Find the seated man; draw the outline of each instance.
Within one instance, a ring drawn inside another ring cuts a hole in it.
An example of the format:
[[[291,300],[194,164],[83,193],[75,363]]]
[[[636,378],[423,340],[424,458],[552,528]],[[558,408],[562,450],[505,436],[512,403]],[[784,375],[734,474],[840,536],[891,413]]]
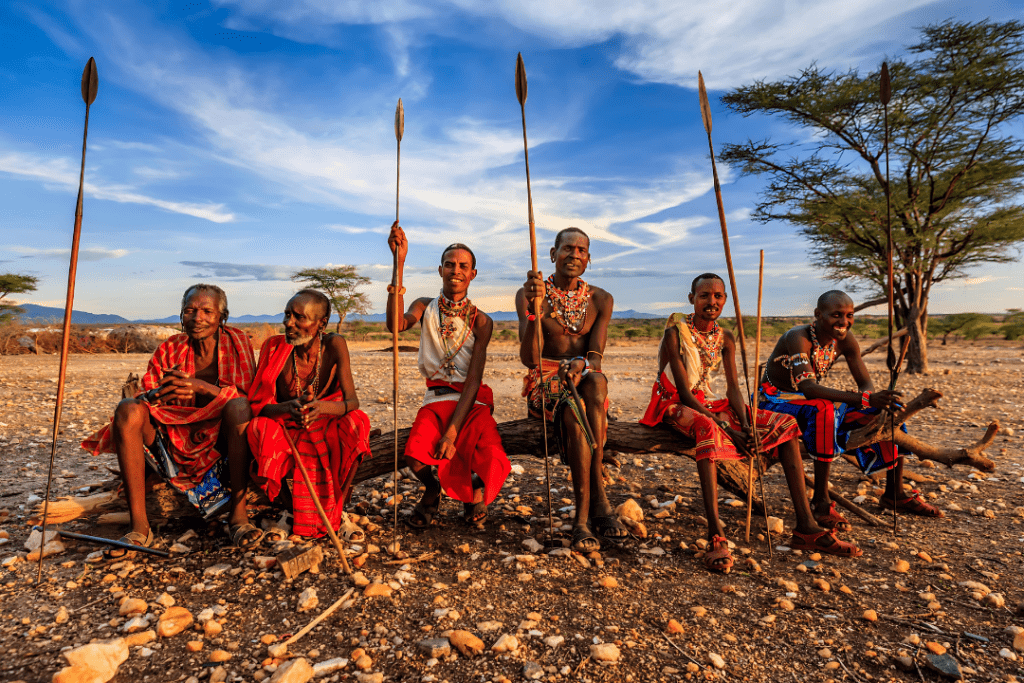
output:
[[[732,568],[733,560],[718,509],[716,460],[740,458],[754,451],[749,417],[750,412],[738,383],[735,362],[735,342],[732,334],[718,325],[717,320],[727,299],[724,281],[713,273],[704,273],[693,280],[688,298],[695,312],[686,316],[676,313],[670,317],[659,351],[659,372],[646,413],[639,422],[652,427],[665,423],[696,441],[696,458],[707,518],[709,549],[703,558],[707,570],[727,572]],[[758,409],[756,420],[760,449],[781,460],[794,505],[797,521],[791,547],[850,557],[862,554],[855,546],[838,540],[830,530],[823,529],[813,520],[806,495],[798,439],[800,433],[795,418]],[[716,400],[711,391],[711,375],[721,364],[724,369],[727,384],[726,399]],[[673,382],[665,372],[666,366],[671,369]],[[678,392],[679,386],[688,387],[688,391]]]
[[[498,494],[511,469],[509,461],[503,449],[492,412],[494,407],[492,390],[481,382],[493,325],[491,318],[476,308],[467,297],[469,285],[476,275],[475,255],[463,244],[452,244],[443,251],[438,271],[442,279],[442,292],[437,298],[417,298],[400,320],[393,320],[396,296],[398,309],[403,308],[403,292],[388,286],[387,329],[403,331],[419,323],[421,328],[418,364],[427,386],[424,400],[411,429],[405,448],[406,462],[427,488],[406,523],[415,528],[430,526],[438,512],[441,491],[464,504],[464,520],[469,524],[482,525],[489,505]],[[392,227],[388,242],[396,258],[396,270],[392,282],[398,282],[408,250],[408,241],[397,221]],[[432,473],[433,465],[437,467],[438,477]]]
[[[603,480],[603,452],[607,430],[607,381],[601,370],[603,352],[613,308],[613,297],[602,289],[590,286],[580,278],[590,263],[589,238],[580,228],[570,227],[559,232],[550,251],[556,272],[545,281],[541,273],[528,271],[526,284],[516,293],[516,308],[519,319],[520,359],[530,369],[524,381],[523,395],[527,397],[529,415],[552,422],[562,460],[570,467],[576,504],[571,549],[581,552],[599,550],[600,542],[593,532],[614,543],[624,539],[627,533],[608,501]],[[534,313],[537,299],[542,301],[541,326],[544,341],[541,357],[537,357],[536,321]],[[578,388],[583,405],[577,407],[569,383]],[[597,443],[593,449],[588,443],[587,428]]]
[[[235,546],[248,547],[259,541],[263,533],[249,523],[245,501],[249,454],[245,438],[239,429],[251,416],[246,395],[253,378],[255,362],[252,348],[246,332],[225,325],[229,315],[225,291],[214,285],[196,284],[187,289],[182,298],[180,317],[183,333],[169,338],[156,350],[142,379],[143,391],[133,398],[126,398],[118,404],[112,422],[82,443],[83,448],[95,454],[116,451],[129,507],[131,530],[120,540],[149,548],[153,540],[145,505],[145,470],[147,462],[176,489],[186,494],[204,517],[210,518],[228,504],[230,535]],[[121,557],[128,552],[122,549],[107,550],[107,557]],[[228,490],[223,487],[226,463]]]
[[[302,289],[289,300],[284,313],[285,334],[272,337],[263,344],[250,396],[254,416],[248,427],[248,439],[255,461],[255,479],[271,500],[276,499],[286,479],[292,477],[293,532],[301,536],[319,537],[327,533],[311,496],[318,498],[334,531],[339,528],[343,519],[343,508],[350,495],[352,480],[360,462],[371,455],[368,441],[370,428],[368,417],[360,409],[350,368],[350,360],[346,342],[340,335],[324,332],[330,317],[330,300],[323,294],[313,289]],[[295,445],[315,491],[309,491],[295,464],[286,433]]]
[[[849,332],[854,320],[854,303],[843,291],[833,290],[819,296],[812,324],[793,327],[781,337],[773,350],[762,379],[760,401],[764,409],[794,415],[803,433],[804,444],[814,459],[815,476],[812,503],[817,521],[824,526],[841,530],[850,529],[849,522],[839,514],[829,496],[828,483],[832,459],[844,452],[849,433],[871,420],[881,409],[897,410],[901,393],[893,391],[875,391],[855,337]],[[886,490],[880,502],[882,506],[892,508],[895,494],[898,509],[925,516],[943,517],[942,511],[926,503],[915,490],[909,497],[904,495],[902,480],[903,459],[892,442],[880,442],[852,451],[864,473],[888,468]],[[858,387],[858,393],[827,388],[821,384],[839,355],[844,355],[851,374]]]

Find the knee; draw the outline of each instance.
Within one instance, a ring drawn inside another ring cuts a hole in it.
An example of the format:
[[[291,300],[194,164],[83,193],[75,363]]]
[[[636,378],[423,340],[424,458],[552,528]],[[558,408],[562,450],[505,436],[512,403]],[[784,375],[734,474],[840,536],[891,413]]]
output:
[[[591,401],[596,401],[601,406],[607,397],[607,379],[603,374],[595,373],[590,373],[580,384],[581,393],[586,400]]]
[[[141,430],[149,414],[147,409],[143,402],[133,398],[126,398],[119,403],[115,410],[113,423],[115,430],[119,433],[136,429]]]
[[[711,418],[701,413],[697,413],[695,412],[693,416],[693,422],[695,427],[699,429],[712,430],[719,426]]]
[[[238,425],[252,420],[252,413],[250,405],[246,398],[239,397],[228,401],[222,413],[222,418],[228,425]]]

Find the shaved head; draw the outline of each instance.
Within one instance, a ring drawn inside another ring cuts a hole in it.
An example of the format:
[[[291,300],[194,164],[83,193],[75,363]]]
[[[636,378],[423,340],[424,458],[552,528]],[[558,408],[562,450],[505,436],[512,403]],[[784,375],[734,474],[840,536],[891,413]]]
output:
[[[851,297],[843,291],[839,290],[830,290],[820,295],[817,301],[817,308],[823,310],[830,307],[840,305],[852,305],[853,301]]]

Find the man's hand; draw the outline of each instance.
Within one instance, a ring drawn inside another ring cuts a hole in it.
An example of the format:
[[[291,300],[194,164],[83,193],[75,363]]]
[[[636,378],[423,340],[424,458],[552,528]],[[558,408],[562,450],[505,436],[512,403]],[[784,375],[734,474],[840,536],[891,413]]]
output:
[[[392,225],[388,240],[388,244],[393,254],[396,254],[398,263],[404,263],[408,252],[408,241],[404,232],[397,220]]]
[[[216,396],[220,389],[202,380],[191,377],[177,368],[166,371],[160,382],[160,387],[156,394],[156,399],[164,401],[190,401],[196,394]]]
[[[722,429],[738,449],[747,456],[754,452],[754,441],[752,433],[745,431],[736,430],[729,426],[720,425]]]
[[[457,435],[451,434],[452,430],[448,429],[440,440],[437,446],[436,453],[437,458],[446,460],[450,460],[456,455],[455,440]]]
[[[885,391],[874,392],[869,395],[869,402],[870,406],[878,409],[887,410],[894,412],[902,408],[902,392],[885,390]]]
[[[523,286],[525,296],[528,301],[535,301],[544,299],[546,291],[546,284],[540,271],[528,271],[527,275],[527,279]],[[531,311],[537,311],[536,306]]]
[[[572,362],[561,364],[559,370],[559,377],[562,382],[570,382],[577,387],[582,377],[582,373],[586,366],[582,360],[574,359]]]

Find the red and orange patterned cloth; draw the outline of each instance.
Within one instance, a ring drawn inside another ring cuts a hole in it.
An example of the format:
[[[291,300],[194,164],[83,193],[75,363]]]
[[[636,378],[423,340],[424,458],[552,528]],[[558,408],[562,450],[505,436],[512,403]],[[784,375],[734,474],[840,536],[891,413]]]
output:
[[[217,448],[223,407],[232,399],[245,396],[253,382],[255,367],[254,354],[247,333],[236,328],[221,326],[217,333],[217,364],[219,393],[207,406],[197,407],[194,398],[188,401],[149,406],[151,419],[164,427],[168,438],[170,455],[181,468],[171,482],[178,490],[186,491],[200,484],[206,474],[222,455]],[[164,341],[154,354],[142,380],[143,392],[159,387],[160,381],[166,372],[175,368],[190,376],[195,375],[195,357],[187,335],[177,334]],[[113,441],[112,425],[108,424],[81,443],[82,447],[94,454],[116,452]]]
[[[286,478],[293,477],[293,492],[294,534],[318,538],[326,533],[311,496],[317,496],[335,530],[341,525],[343,508],[351,491],[349,476],[363,459],[371,456],[369,441],[370,421],[364,412],[356,409],[340,417],[321,417],[305,428],[293,422],[290,417],[269,418],[259,415],[266,406],[278,403],[276,396],[276,383],[293,349],[282,334],[269,339],[264,343],[250,395],[254,417],[248,427],[247,436],[254,459],[255,477],[272,501],[277,497]],[[284,434],[285,429],[291,438],[309,475],[314,491],[310,492],[300,474],[294,471],[295,465],[292,453]],[[321,397],[321,401],[339,401],[345,399],[341,390]]]

